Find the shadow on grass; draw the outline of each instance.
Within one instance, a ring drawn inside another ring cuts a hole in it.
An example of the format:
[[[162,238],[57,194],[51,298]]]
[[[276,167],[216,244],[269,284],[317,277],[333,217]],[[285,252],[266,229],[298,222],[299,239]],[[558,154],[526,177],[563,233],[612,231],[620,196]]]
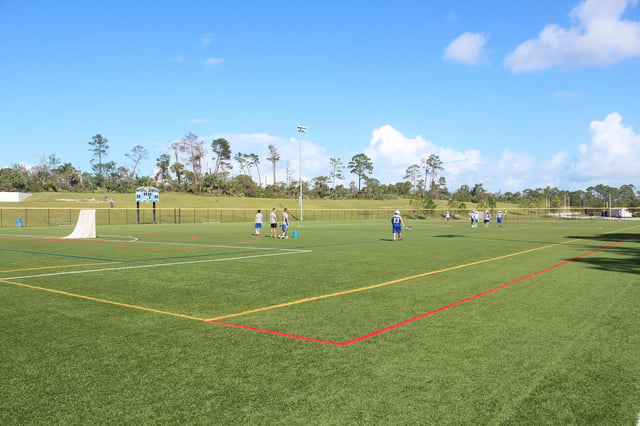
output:
[[[571,239],[582,240],[590,240],[602,242],[608,242],[612,243],[616,242],[629,241],[640,243],[640,233],[605,233],[607,234],[602,234],[587,236],[583,235],[579,236],[568,236],[567,238]]]
[[[624,246],[614,245],[607,247],[600,251],[598,255],[585,256],[574,260],[574,262],[581,263],[589,265],[598,270],[636,274],[640,274],[640,245],[640,234],[622,233],[611,233],[592,236],[573,236],[569,238],[595,242],[601,247],[616,243],[635,243],[631,246],[627,245]]]

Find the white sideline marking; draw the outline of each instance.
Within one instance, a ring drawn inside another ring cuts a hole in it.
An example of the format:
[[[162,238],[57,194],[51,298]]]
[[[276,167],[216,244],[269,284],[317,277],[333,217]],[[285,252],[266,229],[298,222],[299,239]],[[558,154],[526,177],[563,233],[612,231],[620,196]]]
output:
[[[59,236],[36,234],[1,234],[0,238],[12,237],[25,238],[33,238],[49,240],[58,240],[63,238]],[[128,242],[137,241],[139,238],[132,236],[110,235],[99,235],[95,240],[106,241],[124,241]]]
[[[310,253],[312,250],[295,250],[291,249],[286,251],[282,251],[275,253],[241,256],[230,258],[226,258],[210,259],[187,261],[166,263],[162,263],[143,265],[93,269],[76,271],[70,271],[54,273],[8,277],[0,278],[0,281],[7,280],[15,280],[31,278],[46,277],[77,274],[111,271],[162,267],[163,266],[172,266],[192,264],[220,262],[238,260],[285,255],[306,253]]]
[[[240,245],[220,244],[211,244],[189,243],[168,242],[148,241],[139,240],[136,238],[135,242],[139,244],[160,245],[178,246],[182,246],[198,248],[212,248],[239,249],[246,250],[248,247]],[[261,251],[284,250],[282,251],[291,250],[296,250],[298,249],[293,249],[265,247],[251,247],[251,250]]]
[[[104,235],[99,235],[96,239],[99,243],[100,241],[111,242],[122,242],[155,245],[184,246],[198,248],[216,248],[241,249],[245,249],[247,248],[240,245],[218,244],[183,243],[175,242],[149,241],[141,241],[138,237],[132,236]],[[34,235],[5,234],[0,236],[1,239],[4,236],[13,237],[40,238],[50,240],[56,240],[61,239],[61,237],[46,235]],[[293,251],[297,251],[297,249],[276,248],[264,247],[252,247],[251,250],[262,251],[282,250],[285,251],[289,250]]]
[[[16,234],[8,233],[6,234],[1,234],[0,237],[3,238],[15,238],[13,237],[22,238],[32,238],[51,239],[57,239],[61,238],[61,237],[49,235],[37,234]]]

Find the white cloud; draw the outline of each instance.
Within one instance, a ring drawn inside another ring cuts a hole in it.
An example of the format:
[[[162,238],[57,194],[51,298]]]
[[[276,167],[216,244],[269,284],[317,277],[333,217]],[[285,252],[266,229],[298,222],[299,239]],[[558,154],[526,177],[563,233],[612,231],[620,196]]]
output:
[[[568,153],[566,152],[559,152],[552,156],[552,158],[543,165],[544,169],[552,171],[558,170],[559,168],[563,166],[568,155]]]
[[[536,168],[536,159],[530,155],[515,153],[508,149],[503,151],[500,159],[496,165],[495,170],[500,173],[506,172],[510,173],[517,173],[522,175],[526,175]]]
[[[591,141],[587,144],[578,145],[578,156],[571,166],[570,172],[575,178],[588,182],[606,183],[614,180],[618,182],[622,180],[635,180],[638,176],[638,164],[640,164],[640,134],[636,133],[631,126],[623,125],[623,116],[615,112],[610,114],[602,121],[592,121],[590,127]]]
[[[529,188],[560,187],[566,190],[568,182],[564,179],[565,175],[567,152],[558,152],[545,161],[533,155],[514,152],[508,148],[501,153],[499,160],[488,160],[477,174],[470,177],[476,177],[476,179],[469,179],[466,183],[483,183],[484,187],[491,191],[514,192]]]
[[[443,163],[444,171],[443,175],[446,175],[449,189],[467,183],[468,177],[478,172],[486,161],[477,149],[472,149],[461,151],[452,148],[440,147],[418,135],[413,138],[406,137],[401,132],[389,125],[385,125],[373,130],[370,142],[364,153],[371,158],[374,166],[373,176],[385,183],[393,183],[402,182],[407,168],[413,164],[420,164],[420,160],[432,154],[438,155]]]
[[[455,39],[446,47],[444,56],[445,58],[454,62],[458,62],[471,65],[475,65],[487,61],[484,57],[484,47],[488,38],[487,36],[479,33],[474,33],[466,32]]]
[[[426,151],[434,152],[436,148],[432,143],[425,140],[419,135],[414,138],[408,138],[390,125],[385,125],[373,130],[369,146],[364,153],[374,160],[382,159],[392,166],[403,165],[407,164],[408,159],[419,157]]]
[[[507,148],[503,151],[499,160],[485,169],[480,179],[471,183],[483,183],[485,188],[489,188],[502,191],[519,191],[528,186],[532,180],[537,180],[538,176],[535,157],[524,154],[516,153]]]
[[[364,150],[356,149],[355,153],[362,152],[371,158],[374,168],[372,176],[387,184],[402,182],[407,168],[432,154],[438,155],[443,163],[444,171],[440,174],[446,178],[449,190],[454,191],[464,184],[471,186],[480,182],[489,191],[515,192],[528,188],[558,187],[564,189],[584,189],[590,185],[602,183],[617,186],[637,180],[640,161],[640,135],[623,122],[623,117],[617,113],[611,113],[604,120],[590,122],[590,141],[567,151],[558,152],[545,159],[531,154],[515,152],[508,148],[501,153],[499,158],[488,158],[477,149],[460,150],[452,147],[441,146],[418,135],[410,138],[389,124],[373,129],[369,144]],[[210,152],[210,142],[217,138],[225,138],[230,142],[233,153],[254,153],[258,155],[262,184],[271,184],[273,180],[268,145],[272,143],[277,149],[281,159],[277,164],[277,181],[283,183],[287,178],[287,166],[291,181],[298,182],[300,171],[300,145],[303,153],[303,179],[309,182],[315,177],[328,175],[330,167],[330,157],[336,157],[335,153],[330,153],[322,146],[306,139],[288,138],[262,133],[226,133],[199,137]],[[345,181],[337,184],[346,184],[356,178],[347,171]],[[213,162],[209,153],[205,169],[212,167]],[[233,175],[240,173],[238,165],[234,164]],[[251,172],[255,181],[257,175],[254,167]],[[346,166],[349,158],[342,157]]]
[[[528,40],[518,45],[514,52],[508,55],[504,61],[504,65],[515,73],[543,70],[556,66],[567,68],[590,66],[607,66],[625,59],[640,55],[640,23],[623,19],[622,16],[627,7],[637,4],[638,0],[583,0],[570,14],[577,24],[566,29],[556,24],[549,24],[540,32],[537,38]]]
[[[432,154],[438,155],[443,162],[444,171],[440,174],[446,178],[448,188],[453,191],[463,184],[471,185],[482,183],[489,191],[521,191],[527,188],[557,187],[564,189],[583,189],[592,184],[602,183],[620,186],[620,182],[633,182],[637,180],[640,161],[640,134],[636,133],[631,126],[625,125],[621,114],[611,113],[603,121],[593,121],[590,125],[591,135],[589,143],[542,157],[538,155],[512,151],[507,148],[501,153],[499,158],[488,158],[480,150],[471,148],[464,150],[439,145],[419,135],[409,137],[389,124],[373,129],[369,145],[362,151],[371,158],[374,166],[373,176],[384,183],[395,183],[403,181],[406,170],[411,164],[420,164],[420,160]],[[317,173],[309,176],[315,176],[328,173],[329,155],[319,146]],[[295,158],[297,146],[292,141],[290,158]],[[347,173],[347,180],[354,178]]]
[[[210,67],[214,67],[224,62],[224,59],[220,58],[212,57],[211,58],[207,58],[204,63],[205,63],[206,66]]]
[[[271,155],[268,148],[270,144],[275,146],[281,158],[276,167],[276,179],[280,182],[285,182],[287,178],[287,166],[288,164],[291,181],[298,181],[300,173],[300,140],[296,138],[285,138],[264,133],[226,133],[202,137],[199,139],[207,141],[206,146],[210,149],[210,142],[217,138],[224,138],[228,140],[234,155],[239,152],[247,154],[254,153],[258,155],[260,160],[259,166],[263,186],[266,180],[270,186],[273,182],[272,163],[266,159]],[[308,181],[322,175],[327,176],[330,163],[330,157],[327,153],[325,148],[303,138],[301,144],[303,158],[302,169],[303,180]],[[233,161],[234,166],[233,171],[234,175],[239,173],[239,166]],[[254,178],[257,182],[257,175],[254,168],[252,172]]]

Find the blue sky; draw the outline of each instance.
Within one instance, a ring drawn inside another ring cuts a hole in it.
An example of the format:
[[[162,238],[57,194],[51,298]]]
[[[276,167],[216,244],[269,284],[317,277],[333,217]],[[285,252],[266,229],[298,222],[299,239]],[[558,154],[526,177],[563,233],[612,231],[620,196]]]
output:
[[[340,157],[346,164],[353,155],[365,152],[374,162],[373,176],[384,183],[401,182],[408,166],[433,153],[441,157],[449,189],[481,183],[490,191],[513,191],[550,185],[573,190],[600,183],[616,186],[633,184],[640,188],[640,7],[638,0],[432,1],[413,0],[233,1],[44,1],[0,0],[0,168],[19,163],[34,165],[50,154],[90,172],[89,140],[100,132],[112,146],[107,160],[128,166],[126,155],[137,144],[149,149],[150,157],[138,172],[153,175],[155,159],[189,132],[199,136],[208,148],[213,138],[226,137],[233,151],[259,154],[262,179],[272,183],[267,146],[274,143],[281,156],[277,178],[284,180],[287,163],[294,181],[300,171],[298,136],[302,136],[303,176],[306,180],[329,173],[330,157]],[[295,130],[300,123],[309,129],[303,136]],[[345,186],[356,177],[346,172]]]

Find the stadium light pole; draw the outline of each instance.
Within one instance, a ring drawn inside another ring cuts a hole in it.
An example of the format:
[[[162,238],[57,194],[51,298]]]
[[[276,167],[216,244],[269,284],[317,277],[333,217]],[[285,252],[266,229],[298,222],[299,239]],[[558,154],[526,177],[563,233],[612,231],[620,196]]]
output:
[[[300,221],[304,220],[303,219],[303,200],[302,177],[302,135],[300,135],[299,140],[299,195]],[[307,130],[306,126],[298,125],[297,128],[298,133],[305,133]]]

